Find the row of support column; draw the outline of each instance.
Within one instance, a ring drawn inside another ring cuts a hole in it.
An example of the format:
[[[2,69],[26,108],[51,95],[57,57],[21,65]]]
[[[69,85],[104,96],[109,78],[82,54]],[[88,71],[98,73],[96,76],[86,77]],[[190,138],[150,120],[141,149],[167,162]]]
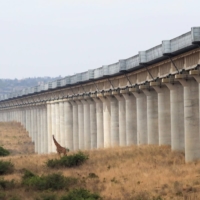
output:
[[[130,87],[74,96],[70,96],[64,100],[49,101],[43,104],[36,104],[29,106],[2,109],[0,112],[0,121],[18,121],[24,126],[35,144],[35,151],[38,153],[49,153],[57,151],[53,143],[52,136],[53,134],[57,141],[63,146],[72,150],[77,150],[113,147],[118,146],[138,145],[143,144],[171,145],[172,150],[183,151],[186,156],[186,161],[191,161],[200,158],[200,148],[199,109],[200,93],[199,80],[199,76],[195,75],[194,69],[192,76],[179,74],[172,78],[165,78],[135,87]]]

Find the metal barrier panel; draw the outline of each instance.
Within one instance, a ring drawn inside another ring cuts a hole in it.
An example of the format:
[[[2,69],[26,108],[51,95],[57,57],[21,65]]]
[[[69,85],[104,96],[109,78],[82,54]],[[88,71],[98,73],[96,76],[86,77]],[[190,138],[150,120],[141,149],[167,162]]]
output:
[[[109,65],[108,66],[108,71],[109,75],[113,75],[119,73],[119,62]]]
[[[77,79],[76,77],[77,82],[75,83],[78,83],[82,81],[81,73],[80,73],[76,74]]]
[[[195,42],[200,42],[200,27],[192,27],[191,32],[192,38],[192,42],[197,43]]]
[[[77,82],[77,78],[76,74],[72,76],[71,75],[70,80],[71,84],[75,84]]]
[[[61,86],[64,87],[62,86],[70,85],[70,76],[66,76],[65,78],[61,79]]]
[[[126,62],[126,68],[127,70],[131,69],[135,69],[133,68],[139,66],[139,55],[135,55],[135,56],[129,58],[125,60]]]
[[[87,71],[82,73],[81,74],[81,81],[85,81],[89,80],[89,72]]]
[[[191,32],[187,32],[189,33],[186,33],[182,35],[171,40],[170,39],[171,47],[171,52],[174,52],[179,50],[192,44],[192,41]]]
[[[59,80],[54,80],[56,81],[52,81],[52,89],[57,88],[61,86],[61,81]]]
[[[107,65],[104,65],[103,68],[103,76],[109,76],[110,74],[109,73],[109,69]]]
[[[38,92],[38,86],[35,86],[34,89],[34,93]]]
[[[95,79],[94,78],[94,70],[88,70],[89,80]]]
[[[94,69],[94,79],[99,79],[97,78],[103,77],[103,67],[99,67],[101,68]]]
[[[162,45],[158,45],[158,46],[152,48],[146,51],[146,62],[148,62],[156,59],[163,56],[162,49]]]

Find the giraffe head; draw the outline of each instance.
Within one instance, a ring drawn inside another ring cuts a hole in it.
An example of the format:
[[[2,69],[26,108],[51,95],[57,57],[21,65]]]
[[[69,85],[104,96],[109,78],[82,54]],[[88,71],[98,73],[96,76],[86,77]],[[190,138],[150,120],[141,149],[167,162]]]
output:
[[[67,153],[68,152],[70,151],[69,148],[65,148]]]

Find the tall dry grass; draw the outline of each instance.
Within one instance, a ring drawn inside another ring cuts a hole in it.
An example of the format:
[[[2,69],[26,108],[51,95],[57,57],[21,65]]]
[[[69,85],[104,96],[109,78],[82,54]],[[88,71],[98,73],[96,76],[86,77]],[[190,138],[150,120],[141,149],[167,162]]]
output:
[[[184,159],[184,154],[180,152],[172,152],[169,146],[155,146],[144,146],[118,147],[114,148],[85,151],[84,152],[89,155],[89,160],[81,166],[74,168],[60,169],[58,170],[46,168],[45,162],[49,159],[58,158],[58,154],[40,155],[33,154],[27,155],[17,155],[1,158],[3,160],[10,160],[15,166],[15,173],[3,177],[7,180],[14,179],[19,182],[20,182],[23,170],[21,169],[25,168],[39,175],[48,174],[55,172],[61,172],[66,176],[72,176],[78,178],[79,181],[76,186],[86,188],[91,191],[100,193],[105,200],[142,200],[151,199],[159,196],[163,199],[178,199],[190,200],[200,199],[200,162],[185,164]],[[20,187],[10,191],[6,191],[8,195],[19,194],[25,199],[30,200],[34,199],[39,193],[36,191],[26,191],[24,188]],[[65,193],[67,191],[60,191],[55,193],[60,195]],[[70,152],[72,155],[74,152]]]

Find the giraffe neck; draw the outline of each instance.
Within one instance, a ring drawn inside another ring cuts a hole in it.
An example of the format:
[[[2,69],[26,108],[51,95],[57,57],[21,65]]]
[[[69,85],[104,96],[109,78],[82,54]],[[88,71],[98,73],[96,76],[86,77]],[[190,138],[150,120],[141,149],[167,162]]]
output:
[[[55,143],[56,147],[61,147],[61,146],[56,140],[54,137],[54,136],[53,134],[54,145]]]

